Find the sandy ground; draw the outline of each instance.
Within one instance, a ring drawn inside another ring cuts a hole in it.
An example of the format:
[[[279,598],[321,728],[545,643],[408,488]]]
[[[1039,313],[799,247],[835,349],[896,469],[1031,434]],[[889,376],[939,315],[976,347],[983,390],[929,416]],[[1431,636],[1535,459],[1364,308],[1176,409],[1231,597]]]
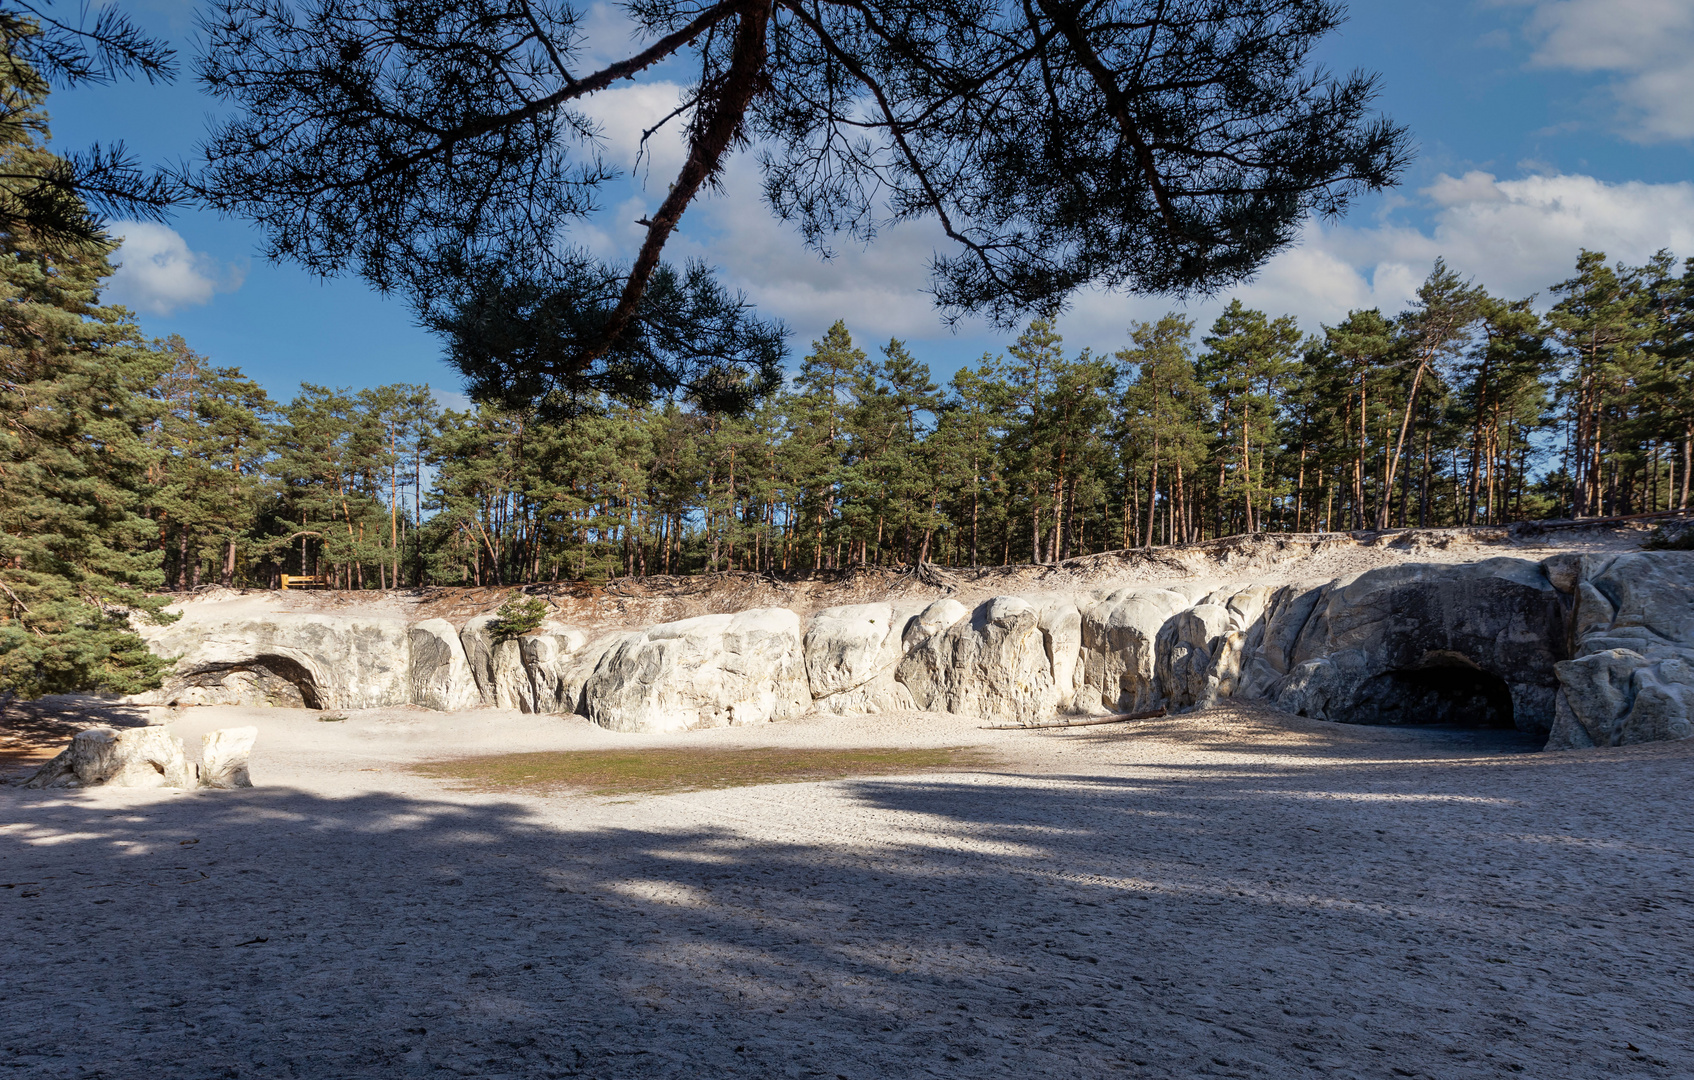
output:
[[[612,735],[575,718],[385,710],[329,725],[308,711],[193,709],[175,725],[193,746],[201,730],[246,721],[261,726],[252,791],[185,794],[140,791],[32,792],[0,785],[0,904],[7,976],[0,991],[0,1064],[32,1077],[848,1077],[1569,1077],[1694,1075],[1694,825],[1686,811],[1694,743],[1539,755],[1514,734],[1351,728],[1239,707],[1137,725],[1052,732],[996,732],[940,715],[829,719],[664,737]],[[466,792],[407,771],[409,762],[471,752],[683,743],[718,746],[983,745],[1002,763],[987,771],[796,784],[624,799]]]

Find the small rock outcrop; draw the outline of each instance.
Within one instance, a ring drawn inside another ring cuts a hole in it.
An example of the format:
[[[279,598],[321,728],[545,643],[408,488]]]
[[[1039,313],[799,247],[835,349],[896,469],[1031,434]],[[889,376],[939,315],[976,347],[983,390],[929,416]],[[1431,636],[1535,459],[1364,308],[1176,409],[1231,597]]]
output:
[[[767,607],[729,615],[709,615],[662,625],[624,637],[601,657],[583,687],[579,711],[599,725],[618,731],[663,731],[759,723],[803,715],[810,707],[798,615],[786,609]]]
[[[199,786],[198,770],[186,760],[184,743],[166,727],[115,728],[101,726],[77,732],[66,749],[40,768],[24,785],[28,788],[79,788],[101,786],[136,788],[191,788]],[[234,759],[239,756],[239,775],[246,778],[246,756],[253,742],[250,735],[243,750],[239,748],[239,739],[218,742],[219,776],[234,777]],[[241,729],[256,734],[256,729]]]
[[[1572,749],[1694,737],[1694,554],[1665,551],[1622,555],[1610,559],[1587,556],[1563,560],[1551,570],[1573,598],[1571,658],[1555,665],[1558,686],[1556,716],[1547,748]]]
[[[215,789],[231,789],[252,787],[249,769],[249,760],[258,732],[256,727],[246,726],[216,730],[203,735],[201,761],[197,769],[197,786]]]

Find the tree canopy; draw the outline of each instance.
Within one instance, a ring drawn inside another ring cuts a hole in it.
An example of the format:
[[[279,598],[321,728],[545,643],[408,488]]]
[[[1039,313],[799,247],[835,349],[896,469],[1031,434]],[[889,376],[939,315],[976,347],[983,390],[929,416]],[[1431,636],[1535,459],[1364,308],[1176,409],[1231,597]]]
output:
[[[104,216],[160,220],[179,194],[167,175],[142,169],[120,141],[66,154],[49,155],[39,150],[48,140],[47,118],[43,105],[50,88],[109,83],[121,78],[140,78],[150,82],[169,81],[176,73],[174,50],[141,32],[123,12],[111,6],[65,12],[49,0],[0,0],[0,150],[6,157],[0,168],[0,231],[29,234],[38,248],[60,254],[104,242]]]
[[[1005,326],[1054,312],[1084,286],[1167,294],[1207,293],[1245,279],[1292,239],[1309,214],[1340,214],[1357,193],[1394,183],[1409,154],[1405,130],[1370,111],[1378,79],[1362,71],[1337,76],[1312,63],[1313,49],[1344,17],[1334,0],[943,0],[634,0],[624,5],[638,39],[612,60],[579,6],[560,0],[220,0],[207,19],[200,78],[232,111],[213,131],[191,186],[211,205],[257,222],[272,254],[328,275],[349,272],[410,297],[481,390],[570,408],[593,394],[680,390],[744,406],[775,378],[781,330],[713,283],[703,268],[667,269],[662,253],[688,207],[723,181],[728,156],[744,147],[757,154],[766,204],[822,253],[841,236],[865,242],[890,225],[921,220],[939,225],[950,246],[934,255],[931,286],[944,316],[983,312]],[[681,77],[688,83],[667,123],[682,124],[687,151],[639,246],[622,258],[595,255],[582,232],[616,172],[600,154],[602,134],[583,106],[626,80]]]

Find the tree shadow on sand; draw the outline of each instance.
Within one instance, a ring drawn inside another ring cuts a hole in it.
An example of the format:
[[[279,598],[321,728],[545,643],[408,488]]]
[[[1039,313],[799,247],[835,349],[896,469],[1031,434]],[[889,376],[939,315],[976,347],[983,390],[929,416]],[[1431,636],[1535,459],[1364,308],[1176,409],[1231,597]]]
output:
[[[46,760],[58,753],[78,731],[94,726],[121,728],[148,726],[148,709],[139,706],[83,695],[51,695],[32,700],[0,698],[0,768],[25,765]]]
[[[1412,761],[1399,767],[1149,768],[1132,775],[947,775],[742,789],[618,804],[370,794],[334,799],[282,788],[130,798],[7,791],[0,843],[9,974],[0,995],[1,1060],[40,1076],[985,1076],[1418,1075],[1579,1075],[1635,1067],[1670,1073],[1694,1064],[1687,996],[1689,831],[1662,830],[1598,791],[1616,782],[1666,800],[1679,790],[1687,756],[1644,758],[1621,772],[1595,756],[1554,770]]]

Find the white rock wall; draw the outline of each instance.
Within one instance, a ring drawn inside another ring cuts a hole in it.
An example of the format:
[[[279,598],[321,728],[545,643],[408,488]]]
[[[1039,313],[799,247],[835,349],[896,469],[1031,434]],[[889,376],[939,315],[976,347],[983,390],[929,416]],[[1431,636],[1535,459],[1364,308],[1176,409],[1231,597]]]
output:
[[[1264,699],[1305,716],[1341,720],[1422,722],[1417,695],[1430,679],[1494,677],[1509,690],[1509,713],[1525,731],[1550,731],[1549,748],[1597,747],[1694,735],[1694,554],[1658,551],[1613,557],[1560,556],[1541,564],[1507,558],[1457,565],[1409,564],[1281,587],[1197,583],[995,597],[970,610],[953,599],[892,601],[824,609],[805,621],[784,608],[713,615],[595,638],[552,621],[520,639],[494,640],[485,615],[455,631],[451,624],[295,614],[238,619],[207,612],[146,632],[156,652],[181,657],[165,687],[146,699],[365,708],[410,703],[447,711],[479,706],[582,715],[617,731],[660,731],[784,720],[812,710],[845,714],[934,710],[996,722],[1031,723],[1059,715],[1203,708],[1227,697]],[[1408,673],[1424,682],[1405,692],[1395,680]]]

